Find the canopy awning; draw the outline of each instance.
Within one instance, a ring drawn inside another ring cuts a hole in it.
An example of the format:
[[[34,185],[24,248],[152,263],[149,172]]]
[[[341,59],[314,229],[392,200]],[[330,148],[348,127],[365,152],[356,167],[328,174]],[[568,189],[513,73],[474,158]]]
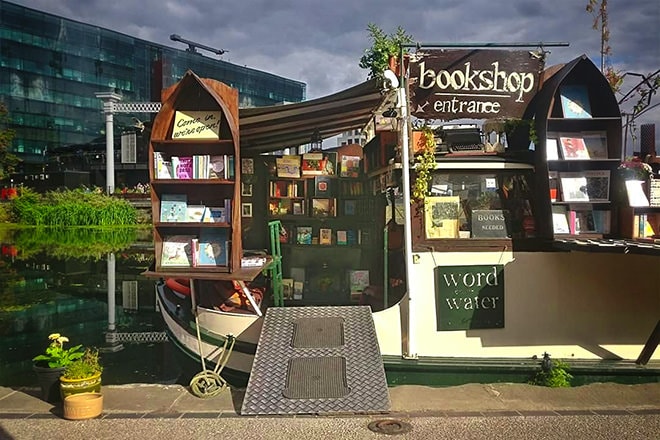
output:
[[[313,134],[317,129],[321,138],[325,139],[351,130],[364,128],[377,112],[381,111],[385,105],[391,106],[397,90],[383,91],[375,79],[362,83],[337,93],[320,98],[299,103],[285,104],[265,107],[243,108],[239,110],[240,142],[242,155],[255,155],[310,143]]]

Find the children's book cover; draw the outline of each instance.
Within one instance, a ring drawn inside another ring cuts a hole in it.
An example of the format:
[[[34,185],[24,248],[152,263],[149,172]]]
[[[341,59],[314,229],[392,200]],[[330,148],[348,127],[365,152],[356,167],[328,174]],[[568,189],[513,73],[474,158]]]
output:
[[[196,237],[189,235],[175,235],[167,238],[162,242],[161,263],[160,263],[162,267],[192,267],[192,240]]]
[[[200,235],[196,252],[196,266],[226,266],[228,263],[228,233],[227,229],[221,228],[216,229],[203,229]]]
[[[185,222],[187,213],[187,196],[184,194],[162,194],[161,201],[160,222]]]

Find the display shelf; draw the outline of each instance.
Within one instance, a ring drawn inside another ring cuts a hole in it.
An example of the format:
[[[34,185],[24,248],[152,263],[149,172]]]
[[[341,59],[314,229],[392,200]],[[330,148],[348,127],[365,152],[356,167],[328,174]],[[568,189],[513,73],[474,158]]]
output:
[[[149,161],[155,256],[155,264],[149,275],[178,276],[199,279],[252,279],[254,270],[246,271],[240,267],[242,254],[240,180],[240,157],[238,119],[238,92],[218,81],[200,78],[189,70],[178,83],[162,92],[163,106],[154,120],[149,148]]]

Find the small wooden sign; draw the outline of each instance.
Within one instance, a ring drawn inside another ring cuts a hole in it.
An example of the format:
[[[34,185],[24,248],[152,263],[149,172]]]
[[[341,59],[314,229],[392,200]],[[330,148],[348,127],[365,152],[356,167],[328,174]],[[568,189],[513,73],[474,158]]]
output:
[[[509,213],[505,210],[472,210],[472,238],[506,238],[508,235],[508,221]]]
[[[220,126],[221,120],[221,111],[176,111],[174,125],[172,133],[172,139],[219,139]]]

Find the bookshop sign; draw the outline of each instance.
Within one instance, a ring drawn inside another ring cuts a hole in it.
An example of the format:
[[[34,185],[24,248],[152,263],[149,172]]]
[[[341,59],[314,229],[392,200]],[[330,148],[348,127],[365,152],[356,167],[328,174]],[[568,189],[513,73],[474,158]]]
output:
[[[499,328],[504,328],[504,280],[503,265],[482,265],[477,266],[439,266],[435,268],[436,309],[437,331]]]
[[[441,119],[448,120],[460,118],[488,119],[502,117],[512,117],[521,118],[527,105],[538,89],[539,75],[544,66],[542,61],[529,55],[529,51],[489,50],[432,50],[410,55],[410,86],[411,114],[421,119]]]

